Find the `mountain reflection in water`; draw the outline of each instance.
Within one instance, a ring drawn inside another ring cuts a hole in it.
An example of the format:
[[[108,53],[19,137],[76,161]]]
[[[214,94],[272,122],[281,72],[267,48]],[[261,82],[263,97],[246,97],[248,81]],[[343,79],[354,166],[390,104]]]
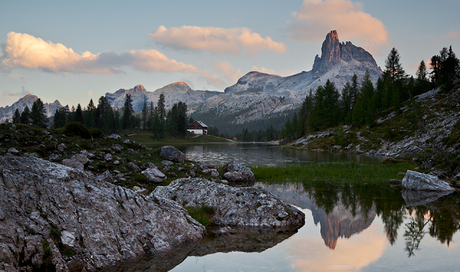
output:
[[[320,185],[311,187],[307,187],[300,183],[271,184],[258,183],[254,186],[263,188],[304,211],[306,215],[306,224],[297,233],[287,232],[273,232],[258,230],[239,230],[233,229],[224,233],[217,231],[210,232],[207,238],[201,241],[179,246],[169,251],[140,257],[104,271],[335,271],[340,270],[365,271],[458,271],[458,257],[460,249],[453,241],[460,227],[460,213],[459,198],[457,194],[422,193],[402,191],[385,186],[365,185],[354,186],[348,185]]]

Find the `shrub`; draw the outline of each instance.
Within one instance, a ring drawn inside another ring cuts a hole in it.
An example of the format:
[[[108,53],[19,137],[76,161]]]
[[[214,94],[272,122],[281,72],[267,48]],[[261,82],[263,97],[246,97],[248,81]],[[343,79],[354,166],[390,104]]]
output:
[[[91,134],[89,129],[85,126],[82,124],[78,122],[70,122],[66,124],[64,128],[64,134],[66,134],[68,136],[80,136],[87,139],[91,138]]]
[[[92,128],[91,127],[90,132],[93,138],[102,138],[103,134],[104,135],[103,131],[97,128]]]

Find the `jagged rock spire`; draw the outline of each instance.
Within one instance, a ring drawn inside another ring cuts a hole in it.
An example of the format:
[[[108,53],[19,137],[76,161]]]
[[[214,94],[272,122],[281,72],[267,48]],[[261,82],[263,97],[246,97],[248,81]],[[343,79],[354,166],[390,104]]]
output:
[[[355,60],[361,62],[369,62],[373,65],[377,66],[375,61],[371,54],[362,48],[354,45],[350,42],[340,43],[337,31],[333,30],[327,34],[326,38],[322,45],[321,52],[321,58],[317,55],[314,62],[313,69],[315,76],[320,76],[328,71],[337,64],[342,61],[349,62]]]

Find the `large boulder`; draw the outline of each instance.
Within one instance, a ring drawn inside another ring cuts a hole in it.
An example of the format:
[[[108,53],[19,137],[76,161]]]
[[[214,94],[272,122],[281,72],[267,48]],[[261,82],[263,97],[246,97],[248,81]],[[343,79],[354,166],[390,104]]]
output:
[[[302,212],[275,196],[261,189],[252,187],[234,187],[199,178],[183,178],[172,181],[168,186],[158,186],[152,194],[173,200],[188,207],[194,207],[199,208],[205,206],[213,207],[216,210],[211,222],[218,226],[270,228],[280,228],[288,230],[296,229],[304,225],[305,220],[305,216]]]
[[[161,157],[167,160],[175,162],[182,163],[185,161],[185,154],[176,148],[172,146],[164,146],[161,148],[160,155]]]
[[[158,168],[154,167],[150,167],[140,173],[145,176],[149,182],[159,183],[163,182],[166,178],[165,174],[161,172]]]
[[[204,238],[206,231],[204,227],[188,215],[187,211],[176,202],[153,195],[145,196],[122,187],[113,185],[86,173],[58,164],[32,157],[17,157],[9,155],[0,158],[0,271],[72,271],[75,267],[79,267],[78,271],[92,271],[125,259],[130,259],[148,252],[153,253],[171,248],[172,246]]]
[[[412,190],[437,191],[456,191],[456,189],[452,187],[446,182],[442,180],[435,176],[425,174],[410,170],[407,170],[405,177],[403,178],[402,185],[404,188]]]
[[[224,167],[224,178],[231,182],[235,182],[254,183],[255,181],[255,176],[251,170],[251,169],[243,165],[243,164],[232,161],[225,166]]]

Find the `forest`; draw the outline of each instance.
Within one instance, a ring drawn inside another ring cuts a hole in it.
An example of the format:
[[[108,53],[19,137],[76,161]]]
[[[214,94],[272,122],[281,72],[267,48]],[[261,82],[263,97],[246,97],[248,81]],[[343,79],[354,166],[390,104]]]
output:
[[[460,62],[451,48],[444,47],[439,54],[432,57],[429,62],[429,69],[425,62],[421,60],[416,74],[416,78],[408,76],[403,69],[398,51],[393,47],[385,61],[385,70],[374,86],[367,71],[359,83],[357,76],[353,76],[351,82],[346,83],[341,93],[329,79],[323,86],[319,86],[315,91],[311,90],[304,100],[298,113],[285,123],[279,134],[279,138],[291,140],[301,137],[306,134],[342,125],[347,125],[357,127],[368,126],[372,128],[375,124],[375,120],[386,110],[392,108],[396,113],[400,113],[402,103],[430,90],[436,88],[440,88],[445,92],[451,91],[454,83],[460,76]]]

